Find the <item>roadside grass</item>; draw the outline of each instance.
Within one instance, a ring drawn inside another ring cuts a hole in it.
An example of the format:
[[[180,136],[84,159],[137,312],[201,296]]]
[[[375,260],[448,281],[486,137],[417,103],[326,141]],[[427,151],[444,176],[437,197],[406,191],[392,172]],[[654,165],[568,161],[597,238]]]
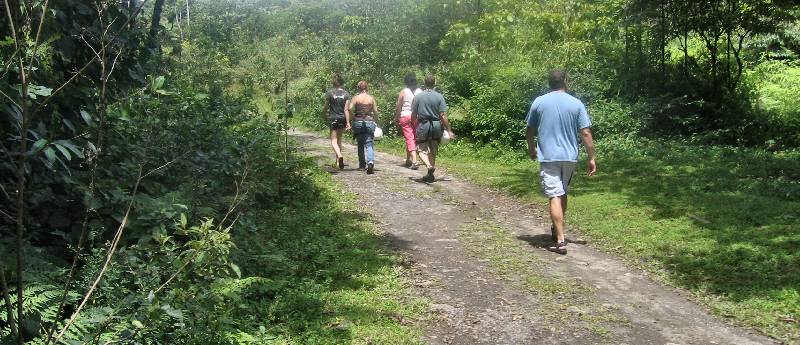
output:
[[[421,331],[419,324],[426,318],[427,303],[414,295],[400,255],[389,250],[370,216],[359,210],[354,196],[306,158],[305,168],[299,170],[307,183],[296,187],[294,197],[288,205],[278,209],[250,211],[261,213],[260,222],[234,235],[238,249],[233,258],[241,268],[243,277],[220,285],[217,289],[226,304],[235,309],[231,317],[240,333],[230,335],[242,344],[420,344]]]
[[[583,174],[585,161],[579,162],[578,177],[573,184],[567,218],[568,228],[576,228],[596,246],[620,255],[632,264],[648,270],[667,283],[687,289],[715,313],[759,330],[782,341],[793,342],[800,340],[800,151],[772,153],[760,150],[706,146],[646,139],[614,138],[598,142],[598,174],[590,179]],[[546,200],[538,193],[538,164],[527,160],[522,152],[462,142],[443,145],[437,165],[476,184],[494,188],[545,205]],[[387,138],[378,142],[378,149],[404,156],[401,138]]]

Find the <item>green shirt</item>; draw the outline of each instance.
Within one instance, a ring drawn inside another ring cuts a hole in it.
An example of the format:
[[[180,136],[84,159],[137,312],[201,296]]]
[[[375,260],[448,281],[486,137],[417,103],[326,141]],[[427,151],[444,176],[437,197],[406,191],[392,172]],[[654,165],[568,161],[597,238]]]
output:
[[[414,97],[411,107],[412,113],[417,113],[419,121],[439,121],[440,114],[447,111],[448,107],[443,96],[439,93],[431,89],[426,89]]]

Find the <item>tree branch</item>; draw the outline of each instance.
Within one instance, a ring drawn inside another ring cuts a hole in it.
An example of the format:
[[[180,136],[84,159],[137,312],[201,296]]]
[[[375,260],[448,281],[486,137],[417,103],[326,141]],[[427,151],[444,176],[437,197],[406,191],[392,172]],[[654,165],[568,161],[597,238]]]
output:
[[[7,315],[8,315],[8,324],[9,324],[13,334],[16,336],[18,335],[17,327],[13,310],[13,305],[10,299],[10,295],[5,274],[5,267],[0,262],[0,288],[2,288],[3,297],[5,302]]]
[[[27,142],[29,119],[29,109],[27,105],[28,91],[28,83],[25,72],[24,58],[22,54],[18,54],[17,59],[18,63],[19,75],[22,88],[20,103],[21,103],[20,136],[20,145],[16,165],[16,176],[17,180],[16,193],[16,241],[15,245],[16,249],[17,309],[17,329],[21,331],[24,317],[24,306],[23,255],[23,236],[25,229],[25,190],[26,184]],[[3,0],[6,10],[6,15],[11,29],[16,50],[20,50],[20,44],[10,7],[7,0]],[[24,345],[24,339],[21,332],[17,332],[17,344]]]
[[[6,98],[13,104],[18,108],[21,108],[19,104],[11,97],[9,96],[1,90],[0,91],[0,95],[4,96]]]
[[[131,198],[122,221],[117,230],[109,248],[103,266],[89,289],[84,296],[81,302],[65,325],[54,339],[53,342],[56,343],[61,339],[69,328],[77,319],[80,313],[83,309],[105,274],[115,253],[122,236],[130,215],[138,189],[142,180],[142,168],[140,165],[137,181],[131,194]]]
[[[6,78],[5,77],[10,70],[11,65],[14,63],[16,56],[19,52],[19,49],[16,49],[12,54],[9,59],[8,63],[4,66],[2,75],[0,75],[0,79]]]
[[[46,98],[37,106],[36,110],[37,112],[48,103],[55,96],[59,93],[75,79],[80,75],[92,64],[97,60],[97,55],[89,61],[79,70],[71,77],[65,82],[57,88]],[[111,40],[105,44],[101,44],[101,50],[113,44],[119,36],[120,33],[125,30],[128,25],[141,11],[144,6],[147,2],[147,0],[144,0],[140,6],[136,10],[128,19],[120,31],[115,33]]]
[[[33,67],[33,62],[36,56],[36,54],[39,44],[44,22],[46,16],[49,3],[49,0],[45,0],[42,11],[36,35],[34,42],[30,59],[28,65]]]
[[[149,171],[141,177],[144,178],[156,172],[161,170],[174,163],[179,159],[186,155],[192,151],[187,151],[182,154],[176,157],[170,161],[160,166]]]

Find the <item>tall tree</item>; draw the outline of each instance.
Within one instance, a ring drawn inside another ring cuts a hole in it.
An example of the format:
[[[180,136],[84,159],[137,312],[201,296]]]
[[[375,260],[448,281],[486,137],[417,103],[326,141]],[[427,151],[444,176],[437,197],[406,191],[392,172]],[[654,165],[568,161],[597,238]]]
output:
[[[166,0],[156,0],[154,4],[149,34],[150,38],[151,44],[157,43],[155,39],[158,32],[158,28],[159,28],[164,4]]]

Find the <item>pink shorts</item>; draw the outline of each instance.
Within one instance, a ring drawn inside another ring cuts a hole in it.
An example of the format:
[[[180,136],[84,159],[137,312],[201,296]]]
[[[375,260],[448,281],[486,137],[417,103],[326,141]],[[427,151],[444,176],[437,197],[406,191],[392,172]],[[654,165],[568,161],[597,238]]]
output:
[[[416,150],[415,137],[415,133],[416,123],[412,120],[410,116],[406,116],[404,117],[400,117],[400,126],[407,145],[407,151],[411,152]]]

